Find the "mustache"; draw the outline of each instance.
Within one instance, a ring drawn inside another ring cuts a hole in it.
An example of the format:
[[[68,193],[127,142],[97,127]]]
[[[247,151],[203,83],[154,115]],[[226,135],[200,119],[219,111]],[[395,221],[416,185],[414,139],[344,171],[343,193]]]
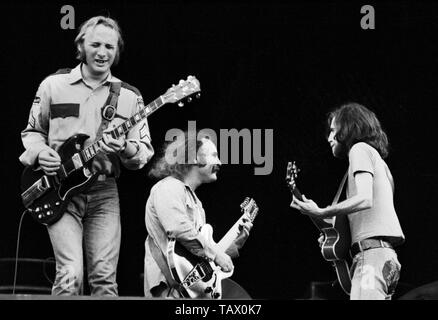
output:
[[[220,171],[220,167],[222,166],[219,165],[214,165],[212,168],[211,172],[214,173],[219,172]]]

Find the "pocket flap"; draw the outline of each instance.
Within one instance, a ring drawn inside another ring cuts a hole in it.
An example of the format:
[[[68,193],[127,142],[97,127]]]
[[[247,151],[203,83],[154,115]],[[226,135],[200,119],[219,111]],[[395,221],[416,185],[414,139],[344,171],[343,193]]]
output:
[[[80,104],[74,103],[62,103],[58,104],[51,104],[50,107],[50,118],[53,119],[60,117],[62,118],[71,117],[79,117],[79,108]]]

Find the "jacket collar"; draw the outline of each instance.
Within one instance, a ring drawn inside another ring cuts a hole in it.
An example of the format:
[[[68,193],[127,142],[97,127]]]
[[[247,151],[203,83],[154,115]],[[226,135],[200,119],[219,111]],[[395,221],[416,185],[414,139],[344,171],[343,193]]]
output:
[[[86,83],[84,79],[81,71],[82,63],[81,63],[75,67],[75,68],[71,70],[70,75],[70,79],[69,83],[72,84],[76,83],[81,80],[85,83]],[[108,82],[120,82],[120,80],[112,75],[111,72],[110,72],[108,76],[104,82],[101,84],[104,85]]]

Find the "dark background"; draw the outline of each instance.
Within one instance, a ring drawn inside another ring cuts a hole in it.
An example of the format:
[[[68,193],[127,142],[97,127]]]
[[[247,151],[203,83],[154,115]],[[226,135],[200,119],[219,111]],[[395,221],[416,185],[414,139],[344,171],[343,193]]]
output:
[[[328,111],[344,102],[357,101],[375,111],[390,138],[391,152],[387,160],[396,182],[395,205],[407,241],[398,251],[402,267],[400,292],[438,279],[438,242],[435,238],[437,186],[435,115],[437,99],[437,57],[438,5],[431,2],[311,2],[293,3],[281,2],[262,4],[219,2],[112,3],[88,4],[81,2],[69,2],[75,9],[75,30],[63,30],[60,25],[62,4],[2,3],[2,114],[1,191],[0,258],[15,257],[18,225],[23,208],[20,197],[20,176],[23,168],[17,159],[23,151],[19,132],[25,127],[36,90],[43,78],[59,69],[76,66],[74,40],[80,23],[95,15],[108,14],[121,24],[126,45],[120,64],[113,68],[113,74],[140,89],[147,103],[165,92],[170,85],[193,74],[201,81],[202,98],[180,109],[175,105],[165,106],[150,117],[149,122],[154,147],[158,149],[168,128],[186,129],[188,120],[197,120],[197,129],[274,129],[274,168],[269,176],[254,176],[254,165],[223,165],[217,183],[203,186],[197,190],[218,240],[240,216],[239,205],[246,196],[254,197],[260,208],[251,236],[235,263],[234,279],[255,298],[278,299],[297,299],[306,297],[310,281],[331,281],[335,275],[329,264],[320,255],[317,242],[318,232],[308,218],[289,208],[291,197],[284,181],[287,161],[296,160],[301,170],[298,183],[303,192],[322,206],[330,204],[347,164],[333,158],[325,137],[325,118]],[[147,176],[147,166],[139,171],[124,170],[119,181],[122,216],[122,245],[118,272],[119,293],[123,296],[141,296],[145,231],[144,208],[152,182]],[[45,227],[24,216],[19,257],[49,259],[53,254]],[[376,30],[362,30],[360,7],[365,4],[373,4],[376,15]]]

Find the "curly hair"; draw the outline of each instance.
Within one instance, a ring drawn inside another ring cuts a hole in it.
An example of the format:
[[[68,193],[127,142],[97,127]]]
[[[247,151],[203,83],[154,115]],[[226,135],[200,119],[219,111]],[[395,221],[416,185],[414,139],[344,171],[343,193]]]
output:
[[[338,128],[335,138],[341,144],[346,147],[347,153],[355,143],[364,142],[372,146],[378,151],[382,158],[386,158],[388,155],[389,144],[387,136],[382,127],[374,112],[362,105],[354,102],[350,102],[342,105],[329,113],[327,119],[328,128],[329,130],[333,118]]]
[[[209,139],[209,136],[203,136],[200,141],[196,131],[193,135],[186,131],[181,135],[184,139],[175,137],[174,141],[166,141],[163,145],[161,149],[157,154],[148,173],[149,178],[161,179],[168,176],[172,176],[181,180],[183,179],[193,166],[204,166],[197,163],[196,156],[199,150],[204,143],[203,139]],[[195,141],[191,140],[195,136]]]

